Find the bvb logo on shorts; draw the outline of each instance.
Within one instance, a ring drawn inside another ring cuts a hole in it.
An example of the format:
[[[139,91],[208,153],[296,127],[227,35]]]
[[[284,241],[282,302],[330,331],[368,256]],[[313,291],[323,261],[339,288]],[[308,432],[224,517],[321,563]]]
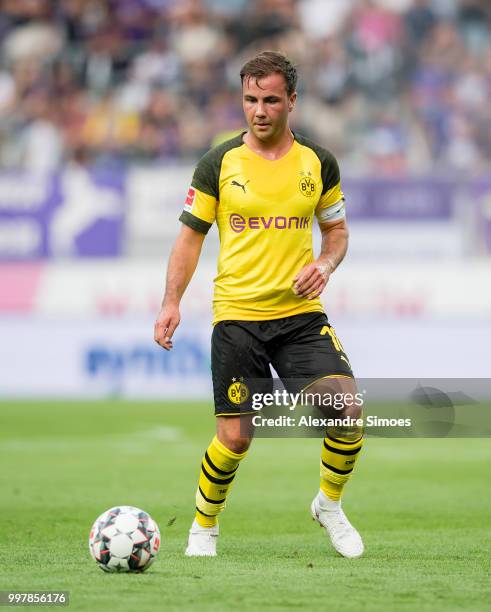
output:
[[[316,192],[316,184],[312,178],[308,176],[303,176],[299,182],[299,187],[300,191],[304,196],[308,197],[312,197]]]
[[[247,386],[240,380],[236,380],[234,378],[232,384],[229,386],[227,394],[230,401],[233,403],[238,405],[244,403],[248,399],[250,394]]]

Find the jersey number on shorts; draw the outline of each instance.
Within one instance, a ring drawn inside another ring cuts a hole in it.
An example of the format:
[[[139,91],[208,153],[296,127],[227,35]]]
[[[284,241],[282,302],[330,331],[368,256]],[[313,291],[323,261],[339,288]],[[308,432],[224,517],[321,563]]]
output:
[[[334,346],[338,352],[340,352],[345,353],[344,349],[333,328],[329,326],[323,326],[320,332],[320,335],[324,335],[329,334]]]

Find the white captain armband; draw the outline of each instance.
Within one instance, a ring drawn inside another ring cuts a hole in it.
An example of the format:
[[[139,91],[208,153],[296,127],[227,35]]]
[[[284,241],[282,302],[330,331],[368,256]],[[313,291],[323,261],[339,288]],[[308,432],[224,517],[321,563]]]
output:
[[[345,218],[346,214],[344,197],[342,199],[327,208],[321,209],[317,212],[316,211],[316,216],[319,222],[327,222],[336,221]]]

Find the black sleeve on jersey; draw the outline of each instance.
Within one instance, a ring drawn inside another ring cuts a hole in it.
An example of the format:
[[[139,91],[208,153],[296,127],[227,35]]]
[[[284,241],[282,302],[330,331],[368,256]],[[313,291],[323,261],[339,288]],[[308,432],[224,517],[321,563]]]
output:
[[[194,173],[191,185],[204,193],[214,197],[219,201],[219,180],[222,161],[226,152],[243,144],[242,135],[239,135],[215,147],[209,151],[199,160]]]
[[[183,211],[178,220],[192,229],[198,232],[206,235],[211,227],[213,225],[205,221],[188,212],[189,211]]]
[[[204,193],[213,197],[219,202],[219,179],[223,157],[226,152],[243,144],[241,134],[215,147],[206,153],[199,161],[195,169],[191,185],[195,188]],[[212,224],[198,217],[187,211],[183,211],[179,218],[180,221],[194,230],[203,234],[207,234]]]
[[[329,190],[336,186],[340,181],[340,173],[338,163],[335,157],[328,151],[324,149],[324,155],[321,159],[322,166],[321,173],[323,185],[322,196]]]
[[[219,198],[219,177],[221,162],[216,153],[216,149],[212,149],[205,154],[199,161],[195,169],[192,180],[191,185],[206,194],[212,196],[218,200]]]
[[[340,181],[340,173],[337,160],[331,152],[308,139],[296,133],[295,134],[295,139],[301,144],[310,148],[315,152],[321,163],[321,175],[323,186],[322,191],[322,195],[337,185]]]

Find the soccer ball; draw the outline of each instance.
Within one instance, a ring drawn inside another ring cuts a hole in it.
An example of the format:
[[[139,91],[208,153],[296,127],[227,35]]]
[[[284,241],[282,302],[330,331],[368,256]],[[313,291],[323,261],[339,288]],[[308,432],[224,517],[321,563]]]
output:
[[[153,562],[159,550],[160,544],[160,533],[157,525],[150,515],[138,508],[130,506],[120,506],[109,509],[98,517],[91,528],[89,539],[89,548],[92,556],[101,569],[108,572],[124,572],[139,573],[145,571]]]

